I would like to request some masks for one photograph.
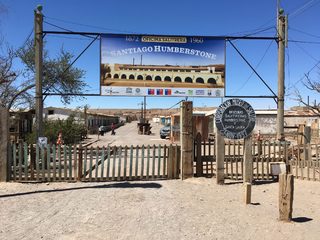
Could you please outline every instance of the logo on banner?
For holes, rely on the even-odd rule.
[[[140,94],[141,90],[140,88],[136,88],[135,91],[137,94]]]
[[[187,92],[177,90],[173,92],[175,93],[173,94],[178,95],[185,95],[186,93]]]
[[[203,90],[196,90],[196,93],[194,94],[199,95],[205,95],[205,91]]]
[[[163,95],[163,89],[157,89],[157,95]]]
[[[126,93],[131,94],[133,93],[133,89],[131,88],[126,88]]]
[[[148,89],[148,95],[154,95],[155,94],[155,90],[153,89]]]
[[[165,95],[171,95],[172,94],[172,90],[170,89],[165,89]]]

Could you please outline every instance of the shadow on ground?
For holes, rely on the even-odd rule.
[[[293,222],[302,223],[308,222],[314,220],[312,218],[304,217],[295,217],[297,218],[292,218],[292,220]]]
[[[70,188],[58,189],[42,190],[26,192],[9,194],[0,195],[0,198],[14,197],[19,196],[29,195],[42,193],[59,192],[72,191],[76,190],[89,189],[98,189],[117,188],[150,188],[157,189],[162,187],[162,185],[157,183],[136,183],[125,182],[121,183],[118,183],[108,184],[89,186],[85,186]]]

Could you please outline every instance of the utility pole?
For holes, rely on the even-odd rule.
[[[36,79],[36,90],[35,95],[36,101],[35,106],[36,120],[36,124],[37,140],[38,142],[39,137],[43,137],[43,97],[42,92],[43,70],[43,40],[42,36],[43,32],[43,23],[42,6],[38,5],[36,10],[35,11],[34,30],[35,28],[35,63],[36,73],[35,71]]]
[[[286,36],[287,20],[287,16],[284,15],[284,13],[283,9],[279,9],[278,12],[277,26],[278,38],[278,87],[277,108],[277,139],[282,141],[285,139],[284,134],[284,73],[285,53],[285,45],[287,37]]]

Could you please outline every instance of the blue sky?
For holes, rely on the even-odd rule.
[[[204,0],[163,0],[159,1],[135,0],[111,0],[107,1],[89,0],[51,0],[44,1],[26,0],[0,0],[0,3],[6,7],[6,12],[0,12],[0,33],[3,39],[13,46],[18,47],[23,45],[33,29],[33,11],[38,4],[43,4],[44,24],[44,30],[62,31],[61,28],[78,32],[116,33],[127,34],[150,34],[212,36],[263,36],[274,37],[276,33],[276,12],[277,0],[226,0],[222,1]],[[293,93],[295,88],[301,90],[306,99],[310,95],[310,101],[320,101],[319,96],[305,89],[302,83],[305,74],[309,73],[311,77],[319,77],[320,44],[320,0],[281,0],[281,6],[289,16],[289,29],[288,33],[289,45],[286,49],[285,78],[286,93],[285,108],[297,105]],[[226,95],[233,96],[264,95],[273,95],[269,91],[229,43],[226,43]],[[277,92],[277,43],[269,40],[236,40],[232,42],[236,46],[272,89]],[[86,73],[85,80],[89,86],[86,93],[99,93],[99,74],[100,44],[97,40],[82,56],[74,66],[84,69]],[[49,34],[44,37],[51,57],[56,56],[58,50],[62,47],[77,56],[90,43],[91,39],[77,35],[55,35]],[[126,97],[112,97],[89,97],[85,100],[74,101],[68,107],[75,107],[87,104],[92,108],[138,108],[142,98]],[[169,108],[183,99],[170,97],[164,98],[151,97],[147,99],[147,108]],[[271,99],[262,99],[242,98],[251,104],[255,109],[268,108],[276,108],[275,102]],[[199,98],[188,98],[197,106],[218,107],[223,99]],[[63,106],[57,97],[48,97],[45,101],[45,106]],[[22,67],[17,63],[16,68]]]

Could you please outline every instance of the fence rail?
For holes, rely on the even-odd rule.
[[[256,180],[272,180],[275,176],[271,174],[270,163],[275,162],[284,162],[288,165],[293,160],[298,160],[298,162],[309,157],[309,159],[319,163],[320,145],[312,145],[290,146],[289,143],[276,141],[265,140],[263,141],[253,141],[252,144],[253,170],[253,178]],[[215,144],[214,140],[205,141],[201,141],[201,136],[197,136],[195,143],[194,170],[196,176],[212,177],[216,177],[216,161]],[[225,149],[224,170],[225,178],[236,180],[243,180],[243,157],[244,143],[240,140],[229,141],[225,141]],[[295,169],[300,169],[303,165],[295,164]],[[296,171],[291,172],[297,177]],[[317,172],[317,169],[313,171]]]
[[[10,145],[10,154],[9,158],[10,176],[11,180],[16,181],[37,181],[41,182],[52,181],[107,181],[140,180],[171,179],[179,177],[179,160],[180,147],[176,145],[130,146],[111,146],[99,148],[63,145],[52,145],[42,148],[24,143],[19,143]]]
[[[31,181],[43,182],[52,181],[116,181],[168,179],[179,178],[180,166],[180,146],[176,145],[110,146],[99,148],[65,145],[49,145],[44,148],[20,142],[10,145],[9,164],[9,174],[12,181],[26,182]],[[285,162],[292,174],[297,178],[309,180],[320,180],[320,171],[319,167],[320,157],[320,144],[312,144],[291,146],[287,143],[266,141],[252,141],[253,171],[253,179],[258,180],[270,180],[274,178],[269,165],[274,162]],[[197,137],[194,148],[194,172],[196,176],[216,177],[216,152],[214,140],[204,141]],[[225,179],[243,180],[243,160],[244,146],[243,141],[225,141],[225,152],[224,167]]]

